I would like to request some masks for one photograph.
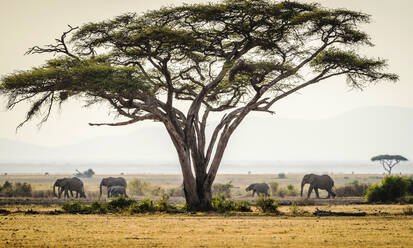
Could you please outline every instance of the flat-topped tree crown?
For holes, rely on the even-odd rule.
[[[372,45],[368,35],[357,27],[361,24],[368,23],[371,17],[363,13],[342,9],[326,9],[319,5],[287,1],[248,0],[244,1],[227,0],[220,3],[198,4],[164,8],[142,14],[129,13],[105,21],[86,24],[78,28],[71,27],[53,44],[44,47],[34,46],[27,53],[48,53],[57,54],[57,58],[47,61],[45,65],[7,75],[2,78],[1,92],[9,96],[8,108],[12,108],[18,103],[26,101],[33,102],[24,122],[43,112],[42,122],[47,120],[53,105],[76,95],[82,97],[89,103],[105,101],[124,118],[117,123],[94,123],[90,125],[126,125],[145,120],[153,120],[163,123],[177,151],[183,175],[187,202],[190,207],[201,209],[210,207],[211,188],[228,142],[234,131],[248,114],[254,111],[272,112],[271,107],[278,101],[309,85],[324,81],[335,76],[346,75],[351,88],[363,88],[369,84],[384,80],[397,81],[397,75],[385,72],[386,62],[381,59],[373,59],[359,56],[355,49],[364,45]],[[210,138],[205,135],[208,119],[212,113],[226,113],[213,130]],[[190,103],[187,109],[181,109],[177,103],[184,101]]]
[[[389,174],[391,174],[391,172],[394,166],[396,166],[399,162],[404,161],[408,161],[408,159],[400,155],[391,155],[385,154],[387,155],[378,155],[371,158],[371,161],[376,162],[374,161],[379,161],[382,165],[384,170]]]

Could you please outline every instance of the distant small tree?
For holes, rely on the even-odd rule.
[[[374,161],[379,161],[382,165],[385,171],[390,175],[391,173],[392,168],[396,166],[400,161],[407,161],[409,160],[400,155],[379,155],[371,158],[371,161],[376,162]]]

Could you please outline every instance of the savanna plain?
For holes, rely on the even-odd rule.
[[[339,197],[335,199],[304,200],[299,196],[272,196],[281,203],[278,214],[265,214],[258,211],[254,204],[257,200],[243,190],[248,183],[261,182],[277,182],[280,187],[291,184],[299,189],[301,174],[287,174],[285,178],[269,175],[220,175],[216,181],[222,183],[232,182],[231,198],[235,200],[248,200],[252,205],[252,212],[202,213],[185,213],[167,214],[157,212],[148,214],[72,214],[61,212],[63,202],[70,201],[51,197],[41,198],[26,197],[14,198],[2,197],[0,203],[0,247],[413,247],[413,216],[411,212],[413,205],[389,204],[365,204],[362,198]],[[54,180],[61,175],[9,175],[0,177],[0,182],[9,181],[30,182],[34,190],[50,190]],[[170,175],[125,175],[128,181],[138,178],[154,187],[156,185],[166,190],[170,187],[177,187],[182,182],[180,176]],[[363,182],[373,183],[380,180],[380,175],[341,175],[333,175],[337,187],[356,180]],[[101,175],[84,180],[88,198],[82,202],[100,201],[108,201],[97,197]],[[366,212],[366,216],[316,216],[312,214],[317,210],[352,213]],[[170,201],[177,204],[183,203],[183,197],[171,197]],[[145,197],[157,198],[151,195],[131,197],[138,199]]]

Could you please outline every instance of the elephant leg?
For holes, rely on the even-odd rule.
[[[319,198],[320,198],[319,195],[318,188],[316,187],[315,186],[314,190],[316,194],[316,197]]]
[[[64,189],[64,198],[69,198],[68,190],[66,189]]]
[[[307,198],[310,198],[310,196],[312,192],[314,187],[310,184],[309,191],[308,189],[308,194]]]
[[[334,192],[333,193],[331,189],[328,189],[328,193],[329,199],[331,194],[332,198],[335,198],[336,194]]]
[[[70,190],[69,189],[71,197],[73,198],[73,192],[74,191]]]
[[[253,190],[252,197],[254,197],[255,191],[256,190]]]
[[[58,197],[60,200],[62,192],[62,188],[60,186],[58,189]]]
[[[330,190],[327,190],[328,194],[327,199],[331,198],[330,197]]]

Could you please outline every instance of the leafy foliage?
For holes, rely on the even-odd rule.
[[[372,185],[368,190],[365,197],[366,201],[371,202],[395,202],[399,200],[403,197],[407,195],[407,191],[409,187],[410,183],[409,179],[407,177],[397,176],[387,176],[383,178],[382,183]]]
[[[0,184],[0,195],[8,197],[31,197],[32,195],[32,188],[30,184],[25,182],[21,183],[22,182],[10,183],[9,181],[5,181],[3,185],[1,186]]]
[[[243,201],[235,202],[226,198],[224,194],[219,194],[221,195],[216,195],[212,197],[212,209],[215,211],[223,213],[226,212],[233,211],[246,212],[250,212],[252,211],[250,203],[247,201]]]
[[[367,34],[360,30],[359,26],[369,22],[370,16],[360,12],[342,9],[327,9],[319,5],[286,0],[277,2],[266,0],[242,1],[226,0],[221,2],[167,7],[142,14],[128,13],[105,21],[88,23],[80,27],[72,27],[52,44],[29,49],[28,54],[49,53],[59,55],[43,64],[30,70],[12,73],[1,78],[0,93],[9,96],[7,107],[11,109],[21,102],[29,102],[31,105],[24,120],[19,127],[36,116],[42,116],[40,124],[47,121],[55,103],[59,104],[75,96],[82,97],[88,105],[104,101],[123,118],[116,123],[90,123],[96,125],[120,126],[147,120],[162,122],[175,145],[183,169],[186,196],[189,204],[199,205],[203,202],[197,189],[204,185],[206,191],[211,188],[231,135],[249,113],[256,111],[273,113],[270,109],[275,103],[307,86],[341,75],[347,76],[350,88],[362,88],[369,84],[384,80],[397,81],[398,75],[385,72],[386,62],[382,59],[372,59],[359,56],[356,48],[366,45],[372,45]],[[206,139],[206,127],[210,113],[227,111],[223,119],[215,126],[210,139]],[[181,101],[188,101],[190,105],[188,110],[179,109]],[[191,170],[202,177],[192,176]]]
[[[371,158],[371,161],[379,161],[382,165],[384,170],[389,174],[391,174],[391,171],[393,167],[397,165],[400,161],[407,161],[409,160],[400,155],[379,155]]]
[[[224,195],[226,199],[231,197],[231,190],[233,187],[231,180],[230,182],[229,182],[225,184],[219,183],[213,184],[212,189],[212,194],[215,195]]]
[[[369,184],[361,183],[357,182],[353,182],[346,185],[340,187],[336,187],[336,191],[335,189],[336,195],[338,197],[358,197],[365,196],[367,191],[370,186]]]
[[[279,208],[279,204],[274,198],[270,197],[259,197],[257,201],[257,207],[261,212],[266,213],[279,213],[278,206]]]

